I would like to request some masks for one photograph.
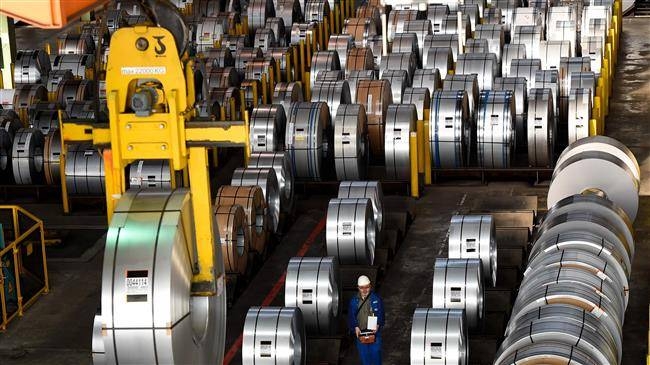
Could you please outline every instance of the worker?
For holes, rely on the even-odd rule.
[[[348,324],[351,332],[355,337],[356,346],[358,350],[362,365],[381,365],[381,348],[382,344],[381,331],[384,325],[384,311],[383,302],[379,295],[372,291],[372,287],[369,277],[362,275],[357,279],[358,294],[352,297],[349,303],[348,314]]]

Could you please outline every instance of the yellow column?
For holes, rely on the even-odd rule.
[[[423,127],[424,136],[423,141],[424,139],[424,180],[425,184],[429,185],[432,183],[431,176],[431,162],[430,147],[429,138],[430,140],[429,131],[429,126],[428,109],[425,112],[424,129]]]
[[[411,187],[411,196],[415,198],[419,198],[419,186],[418,171],[417,148],[417,132],[410,132],[409,139],[409,147],[410,163],[411,179],[410,183]]]
[[[16,40],[14,26],[12,20],[5,16],[0,16],[0,43],[1,51],[0,60],[2,60],[1,68],[0,70],[2,74],[2,83],[1,87],[7,89],[13,89],[15,86],[13,80],[13,65],[16,55]]]

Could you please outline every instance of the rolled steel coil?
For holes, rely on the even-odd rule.
[[[311,94],[311,102],[325,102],[329,109],[329,115],[333,118],[337,113],[339,106],[351,103],[351,99],[350,92],[347,80],[339,80],[337,81],[324,81],[316,82]]]
[[[249,60],[246,64],[246,66],[244,74],[244,78],[248,80],[257,80],[261,81],[263,77],[267,80],[267,83],[271,84],[271,81],[275,79],[276,75],[275,70],[275,60],[271,57],[263,57],[265,58]]]
[[[502,18],[503,18],[501,9],[496,7],[487,7],[483,9],[482,17],[483,24],[498,25],[502,29],[504,29],[502,22]]]
[[[332,71],[320,71],[317,76],[316,79],[316,84],[318,84],[322,82],[333,82],[343,80],[345,80],[345,72],[341,70],[336,70]]]
[[[441,79],[444,80],[448,77],[449,72],[454,69],[454,64],[453,53],[451,48],[445,47],[431,47],[426,50],[426,55],[423,59],[423,65],[424,69],[434,70],[438,70]]]
[[[251,153],[247,167],[250,168],[271,168],[275,171],[280,193],[280,204],[281,212],[286,213],[290,213],[293,207],[294,187],[294,182],[290,164],[287,152],[260,152],[256,153]]]
[[[244,324],[242,354],[242,365],[270,365],[274,364],[301,365],[306,362],[306,351],[305,347],[307,340],[305,333],[305,325],[300,308],[268,307],[251,307],[248,311]]]
[[[354,70],[349,72],[347,76],[348,84],[350,91],[351,101],[356,103],[357,97],[357,85],[360,80],[376,80],[376,72],[373,70]]]
[[[384,142],[385,138],[384,133],[387,109],[389,104],[393,103],[390,82],[386,80],[360,80],[357,84],[357,97],[356,102],[364,105],[366,110],[368,135],[371,155],[377,158],[383,157],[384,153]]]
[[[539,57],[541,61],[541,68],[545,70],[559,70],[560,66],[560,61],[562,57],[572,57],[573,54],[570,42],[566,41],[541,41],[540,46]]]
[[[493,0],[492,5],[497,8],[501,9],[502,15],[502,24],[504,27],[504,31],[511,33],[513,29],[512,25],[513,15],[514,10],[518,7],[520,3],[516,0]]]
[[[301,5],[300,1],[294,0],[274,0],[275,10],[276,16],[282,18],[285,26],[285,33],[292,36],[292,26],[295,24],[304,22]]]
[[[383,53],[383,37],[378,35],[368,37],[367,41],[367,45],[364,47],[371,49],[373,56],[375,70],[379,70],[382,63]]]
[[[402,98],[402,104],[410,104],[415,106],[417,114],[417,120],[424,120],[425,116],[425,111],[429,110],[431,102],[429,88],[413,88],[409,87],[405,89]]]
[[[591,68],[595,73],[599,75],[602,66],[603,42],[604,36],[583,36],[580,41],[580,46],[581,50],[580,53],[582,56],[589,57],[591,61]]]
[[[386,174],[388,179],[397,180],[409,180],[411,175],[410,160],[411,153],[416,153],[416,151],[410,151],[410,133],[416,131],[417,113],[415,105],[411,104],[393,104],[388,106],[386,115],[385,138],[385,154]]]
[[[528,93],[533,88],[536,83],[536,79],[537,71],[541,70],[541,61],[538,59],[516,59],[511,61],[509,77],[522,77],[526,78]]]
[[[14,90],[12,101],[13,101],[13,108],[20,115],[20,111],[26,111],[41,102],[47,102],[48,99],[47,90],[42,84],[18,84]]]
[[[228,23],[227,18],[221,17],[205,17],[194,25],[195,38],[194,42],[196,45],[197,52],[201,52],[214,47],[216,42],[221,40],[222,36],[228,33]]]
[[[554,116],[556,120],[556,122],[559,117],[559,109],[560,105],[559,100],[559,72],[556,70],[537,70],[535,73],[535,82],[534,87],[539,89],[543,89],[547,88],[552,90],[553,108],[555,112]]]
[[[464,75],[450,75],[444,80],[442,89],[446,91],[466,91],[467,97],[468,113],[467,117],[473,122],[475,119],[476,111],[478,107],[479,95],[478,77],[474,74]]]
[[[223,186],[218,189],[214,206],[227,205],[241,205],[244,209],[247,219],[251,250],[261,254],[265,251],[266,245],[266,239],[267,215],[265,210],[266,204],[262,189],[258,186]]]
[[[401,103],[405,88],[409,86],[408,77],[408,72],[404,70],[385,70],[380,77],[381,80],[385,80],[389,82],[391,90],[392,95],[392,99],[394,103]]]
[[[445,48],[450,48],[452,53],[453,62],[455,63],[459,54],[462,54],[462,48],[461,48],[458,34],[433,34],[425,37],[425,41],[423,48],[423,66],[427,63],[425,59],[428,52],[427,50],[434,47]],[[445,78],[444,77],[441,72],[441,77]]]
[[[480,91],[487,90],[492,90],[494,78],[499,76],[499,69],[497,60],[495,55],[491,53],[477,54],[466,53],[458,56],[458,60],[456,64],[455,73],[459,75],[476,74]]]
[[[257,29],[254,36],[253,47],[261,49],[265,54],[269,48],[277,46],[278,42],[274,30],[269,28]],[[276,18],[270,18],[267,21],[267,25],[270,19],[278,19]]]
[[[323,22],[330,18],[330,11],[333,10],[328,1],[329,0],[305,0],[303,3],[303,14],[305,22]]]
[[[595,151],[583,151],[563,160],[554,171],[549,191],[547,204],[549,208],[565,197],[579,193],[587,189],[598,189],[606,194],[607,198],[625,210],[631,220],[634,221],[638,208],[638,194],[639,184],[633,173],[623,160],[605,152]]]
[[[353,48],[348,51],[347,58],[347,62],[345,68],[347,76],[352,71],[357,71],[374,70],[374,64],[372,52],[369,48]]]
[[[58,54],[91,54],[95,53],[95,42],[91,34],[86,33],[82,33],[76,34],[69,33],[60,38],[58,44]]]
[[[334,160],[337,179],[342,180],[359,180],[365,177],[368,154],[368,146],[366,126],[367,122],[365,108],[362,104],[347,104],[338,107],[334,123]]]
[[[467,327],[465,321],[465,314],[463,310],[455,309],[417,308],[413,315],[411,333],[410,356],[410,365],[426,365],[438,363],[464,365],[468,363],[468,352]]]
[[[387,25],[387,38],[388,42],[392,42],[395,34],[401,33],[405,33],[404,29],[407,22],[414,20],[418,20],[418,11],[413,9],[409,10],[395,10],[390,12],[388,16]]]
[[[193,12],[194,19],[198,19],[206,17],[213,17],[225,9],[223,8],[226,4],[226,2],[216,2],[209,0],[193,0],[192,8]],[[239,1],[231,3],[239,6]]]
[[[95,109],[95,105],[93,101],[73,101],[66,104],[65,113],[67,116],[67,118],[74,119],[87,119],[95,121],[103,122],[109,120],[104,110],[99,110],[98,113]]]
[[[419,42],[417,37],[415,33],[400,33],[395,35],[390,49],[392,53],[411,53],[415,55],[416,61],[416,68],[421,68],[421,55],[419,51]]]
[[[407,34],[414,34],[417,36],[418,54],[418,59],[421,60],[423,55],[425,36],[432,34],[432,27],[430,19],[423,19],[421,20],[415,20],[407,21],[404,26],[404,32]]]
[[[10,182],[12,175],[12,158],[13,142],[17,131],[22,128],[22,124],[17,114],[12,110],[0,110],[0,177],[3,181]]]
[[[91,347],[92,358],[93,364],[106,364],[106,353],[105,348],[102,337],[102,320],[100,314],[95,314],[93,321],[93,325]]]
[[[507,168],[510,164],[513,144],[514,114],[515,116],[514,99],[512,91],[482,91],[480,96],[477,123],[477,133],[478,157],[479,165],[489,168]]]
[[[34,128],[39,130],[45,136],[59,128],[59,120],[58,116],[59,110],[54,108],[35,108],[31,110],[30,123],[30,128]]]
[[[233,53],[237,54],[240,50],[244,50],[248,45],[247,37],[242,35],[230,35],[224,34],[221,39],[221,47],[229,49]]]
[[[328,50],[326,51],[317,51],[313,53],[311,61],[310,81],[310,89],[314,89],[315,85],[315,81],[318,74],[321,71],[341,70],[340,62],[337,51],[332,50]]]
[[[171,188],[172,174],[169,163],[169,160],[139,160],[130,164],[129,171],[129,186],[133,189],[167,189]]]
[[[54,71],[50,71],[48,75],[47,80],[45,83],[48,93],[54,94],[56,93],[61,82],[65,80],[70,80],[74,78],[73,73],[69,70],[58,70]]]
[[[133,27],[139,25],[144,25],[150,22],[148,15],[144,14],[140,14],[136,15],[127,15],[124,17],[125,23],[126,21],[126,26]]]
[[[442,85],[440,73],[437,69],[417,69],[416,71],[415,69],[412,85],[413,88],[427,88],[430,94],[439,89],[441,89]]]
[[[337,198],[369,198],[372,204],[374,221],[377,227],[377,231],[381,232],[383,228],[383,193],[380,182],[376,181],[341,181],[339,188]]]
[[[467,92],[463,90],[446,91],[440,90],[436,90],[432,95],[430,111],[429,135],[429,139],[431,158],[433,168],[454,168],[466,166],[468,161],[471,136],[470,130],[471,126]]]
[[[303,96],[302,87],[300,82],[278,82],[275,87],[272,100],[274,104],[279,104],[283,107],[285,114],[285,119],[289,121],[291,107],[294,102],[303,102]]]
[[[43,156],[44,138],[41,132],[36,129],[27,129],[21,128],[16,133],[13,140],[13,145],[11,155],[11,161],[14,179],[15,183],[21,185],[38,183],[42,181],[43,173]]]
[[[339,310],[339,280],[338,265],[334,257],[292,257],[288,262],[285,286],[285,307],[295,307],[300,309],[303,314],[306,332],[312,334],[328,335],[336,332]]]
[[[259,48],[243,48],[241,49],[237,49],[233,51],[236,54],[235,59],[235,68],[239,73],[242,78],[245,74],[248,62],[258,59],[263,59],[264,57],[262,50]]]
[[[547,88],[542,89],[532,88],[528,97],[527,132],[528,162],[530,166],[550,166],[553,164],[554,152],[554,138],[556,134],[555,129],[553,99],[552,90]]]
[[[547,39],[553,41],[568,41],[570,45],[572,54],[575,54],[577,45],[578,35],[575,21],[557,21],[549,32],[547,32]]]
[[[208,96],[208,100],[211,104],[216,102],[219,105],[224,107],[225,114],[223,117],[228,120],[243,118],[240,115],[240,106],[242,102],[239,89],[235,87],[223,87],[219,88],[211,88]],[[234,104],[234,111],[231,107],[231,99]]]
[[[265,199],[268,228],[273,233],[278,232],[281,208],[280,190],[275,171],[273,168],[253,168],[247,167],[245,168],[238,168],[234,170],[231,182],[231,186],[259,186],[262,190]]]
[[[545,24],[545,14],[542,9],[531,7],[517,7],[513,13],[512,25],[515,29],[521,26],[539,26],[543,28]]]
[[[526,145],[526,131],[527,125],[526,120],[527,106],[528,108],[527,82],[524,77],[507,77],[499,78],[500,77],[494,79],[493,89],[496,91],[508,90],[512,91],[515,99],[515,149],[519,151]]]
[[[220,245],[226,272],[236,274],[245,275],[248,262],[248,251],[250,247],[246,215],[241,205],[219,205],[215,207],[215,212],[217,227],[219,231]]]
[[[274,42],[269,42],[269,44],[274,44],[273,46],[269,45],[264,48],[264,52],[267,53],[269,48],[276,47],[287,47],[289,43],[287,35],[287,28],[282,17],[278,17],[277,8],[276,9],[276,17],[268,18],[265,25],[265,29],[273,31]],[[265,39],[270,40],[270,36],[267,34]],[[258,42],[262,42],[262,40],[258,38]],[[258,45],[257,47],[262,47]],[[289,31],[290,33],[290,26]]]
[[[459,42],[461,49],[465,46],[466,40],[471,38],[471,22],[469,16],[460,14],[455,12],[448,15],[443,19],[441,26],[441,33],[446,34],[457,34]]]
[[[481,259],[445,259],[437,258],[435,262],[433,278],[432,308],[457,309],[465,310],[468,327],[473,328],[477,328],[484,315],[484,291],[481,264]]]
[[[347,70],[347,60],[348,52],[354,48],[354,40],[352,36],[347,34],[342,35],[331,35],[328,41],[327,48],[329,50],[337,51],[339,59],[341,69]],[[372,56],[371,59],[372,62]]]
[[[310,42],[314,42],[318,40],[318,22],[308,22],[306,23],[293,23],[291,31],[290,45],[299,45],[300,41],[307,42],[307,37],[309,34]]]
[[[587,72],[591,71],[591,62],[589,57],[563,57],[560,61],[559,75],[560,85],[560,97],[564,97],[568,96],[571,88],[570,81],[570,75],[574,72]]]
[[[580,88],[590,90],[591,95],[595,95],[596,89],[597,80],[597,76],[594,72],[591,71],[587,72],[572,72],[569,76],[569,83],[570,89],[576,89]]]
[[[279,151],[284,148],[284,141],[286,121],[286,114],[282,105],[274,104],[276,105],[262,105],[252,109],[250,121],[250,130],[249,135],[251,152],[270,152]]]
[[[549,340],[549,341],[538,342],[520,347],[513,353],[504,354],[502,359],[498,362],[495,362],[495,365],[501,365],[523,363],[535,363],[553,361],[560,363],[568,363],[578,365],[598,364],[597,360],[591,356],[587,352],[576,346],[562,342]]]
[[[270,0],[251,0],[248,6],[249,10],[248,12],[249,16],[248,23],[249,30],[248,34],[255,34],[256,30],[260,28],[264,28],[267,18],[275,17],[275,8],[273,2]]]
[[[579,140],[573,143],[564,150],[558,159],[558,165],[567,159],[579,153],[586,151],[598,151],[610,154],[618,158],[623,161],[637,181],[640,181],[640,169],[637,161],[635,157],[627,147],[618,141],[610,137],[604,136],[592,136]]]
[[[417,65],[417,61],[416,56],[412,53],[392,53],[387,56],[382,58],[382,63],[380,67],[380,71],[379,75],[381,79],[384,72],[392,70],[397,71],[401,71],[405,70],[407,73],[407,87],[411,84],[413,76],[415,70]]]
[[[289,153],[293,173],[296,178],[319,181],[322,177],[323,160],[329,152],[324,150],[324,145],[327,141],[327,132],[331,123],[329,111],[326,103],[322,102],[299,102],[292,105],[286,130],[285,143],[285,148]]]
[[[523,44],[526,49],[526,54],[527,58],[532,59],[539,59],[540,43],[542,39],[542,30],[541,26],[527,25],[522,25],[514,28],[514,33],[512,36],[511,44]]]
[[[222,68],[210,68],[206,76],[207,76],[207,83],[209,88],[216,88],[239,87],[241,83],[240,75],[234,67],[224,67]]]
[[[526,49],[525,45],[521,44],[504,44],[501,58],[501,62],[502,76],[505,77],[512,76],[510,75],[511,65],[512,61],[518,59],[526,59]]]
[[[364,198],[334,198],[329,201],[327,214],[326,233],[326,247],[328,256],[334,256],[337,262],[341,264],[353,264],[372,265],[374,261],[376,238],[378,232],[374,217],[370,199]]]
[[[427,9],[427,19],[429,19],[432,25],[432,33],[440,33],[442,24],[442,20],[449,14],[449,7],[444,4],[428,4]]]
[[[266,55],[274,58],[276,65],[280,70],[280,80],[287,80],[290,76],[289,72],[287,63],[287,56],[291,57],[291,50],[287,47],[272,47],[267,50]],[[276,86],[278,81],[280,81],[276,79]]]
[[[449,228],[448,257],[451,259],[480,259],[484,279],[493,286],[496,286],[497,270],[497,248],[495,224],[491,215],[453,215]]]
[[[465,53],[489,53],[488,42],[486,39],[476,39],[472,38],[467,40],[465,48]]]
[[[592,102],[591,91],[590,89],[578,88],[574,89],[572,88],[569,93],[568,98],[568,111],[567,115],[568,131],[568,143],[570,144],[579,139],[584,138],[589,136],[589,121],[591,118]]]
[[[19,50],[16,54],[16,58],[14,63],[13,76],[14,82],[18,84],[25,84],[44,83],[51,68],[50,60],[47,53],[43,50]]]
[[[85,80],[71,79],[61,81],[57,90],[56,101],[63,105],[67,105],[67,103],[75,101],[88,101],[95,98],[96,90],[96,84],[91,80]]]
[[[89,70],[94,68],[95,59],[92,54],[83,55],[71,54],[54,56],[51,65],[52,70],[64,70],[69,69],[76,78],[89,78]]]
[[[66,186],[69,195],[78,195],[82,196],[103,195],[105,191],[104,175],[104,163],[103,158],[99,151],[88,144],[73,144],[67,146],[65,171],[66,179]]]
[[[381,35],[382,31],[381,26],[381,16],[384,11],[381,6],[376,6],[368,4],[362,4],[356,8],[355,14],[356,18],[370,18],[374,24],[375,28],[375,34]]]
[[[483,39],[487,40],[488,46],[488,50],[487,52],[495,54],[498,63],[501,63],[502,52],[505,36],[501,25],[487,24],[481,24],[476,26],[476,30],[474,36],[477,39]]]
[[[191,199],[189,190],[185,189],[172,190],[128,191],[123,195],[116,207],[107,237],[103,268],[101,305],[102,337],[107,363],[153,363],[160,359],[176,364],[221,362],[223,358],[225,335],[226,295],[221,285],[214,296],[191,296],[191,280],[195,263],[187,249],[190,238],[184,234],[183,229],[194,225],[191,212]],[[224,273],[220,249],[216,252],[212,279],[216,281]],[[155,312],[154,308],[169,308]],[[214,242],[219,242],[215,232]]]
[[[478,4],[472,4],[467,3],[458,5],[458,10],[462,15],[464,17],[468,19],[469,23],[470,31],[473,33],[476,29],[477,24],[480,24],[480,20],[482,12],[479,8]]]

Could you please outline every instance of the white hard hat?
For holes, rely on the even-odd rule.
[[[367,276],[363,275],[359,276],[359,277],[357,282],[358,286],[366,286],[371,284],[370,280]]]

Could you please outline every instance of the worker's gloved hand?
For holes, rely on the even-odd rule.
[[[360,328],[359,327],[355,327],[355,332],[357,339],[360,336],[361,332]]]

